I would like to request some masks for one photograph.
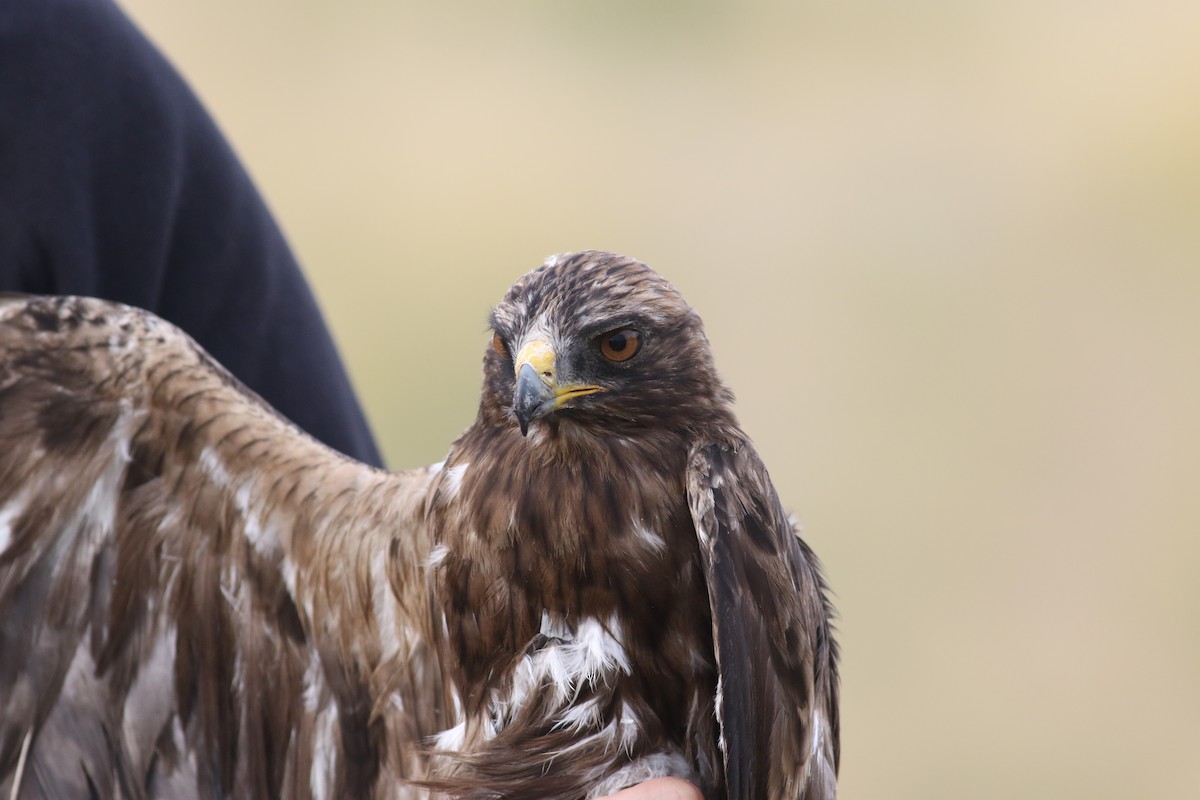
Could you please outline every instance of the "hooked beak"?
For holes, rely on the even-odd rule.
[[[574,397],[604,391],[600,386],[577,384],[559,385],[557,379],[555,350],[544,340],[533,340],[524,345],[514,361],[516,379],[513,406],[523,436],[527,435],[530,422],[555,410]]]

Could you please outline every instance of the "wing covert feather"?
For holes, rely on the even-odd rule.
[[[413,744],[445,722],[424,573],[429,547],[421,520],[432,469],[391,474],[351,461],[309,438],[266,406],[177,329],[143,311],[87,298],[5,298],[0,301],[0,709],[0,792],[6,798],[18,779],[21,797],[374,796],[381,786],[403,793],[402,777],[421,776],[422,759]],[[21,776],[13,773],[29,740]]]
[[[689,464],[688,493],[708,586],[719,675],[717,708],[729,798],[834,798],[839,754],[837,651],[831,628],[831,611],[819,565],[783,509],[766,470],[749,442],[728,446],[709,444],[694,448]]]

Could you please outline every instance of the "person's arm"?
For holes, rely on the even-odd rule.
[[[179,325],[226,367],[300,427],[344,453],[379,466],[381,458],[312,295],[282,235],[249,178],[208,114],[175,71],[110,0],[12,0],[0,5],[0,265],[0,290],[99,296],[148,309]]]

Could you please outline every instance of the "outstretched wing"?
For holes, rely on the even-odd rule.
[[[423,574],[428,552],[419,517],[432,470],[392,475],[351,461],[315,442],[274,413],[176,329],[146,312],[86,298],[5,298],[0,301],[0,795],[27,797],[360,797],[423,772],[415,741],[441,728],[444,698]]]
[[[835,798],[839,748],[837,650],[830,626],[831,610],[817,560],[798,535],[780,503],[767,471],[748,441],[731,448],[710,444],[693,450],[688,475],[688,497],[704,563],[713,618],[714,640],[719,670],[717,707],[729,798]]]

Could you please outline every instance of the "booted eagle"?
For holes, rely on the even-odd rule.
[[[0,798],[402,798],[594,798],[659,775],[687,778],[709,798],[833,798],[838,762],[837,650],[818,561],[797,535],[753,446],[738,426],[697,315],[669,283],[641,263],[613,254],[587,252],[554,258],[518,280],[492,313],[479,414],[440,465],[390,474],[356,463],[315,442],[261,402],[179,330],[146,312],[89,298],[10,298],[0,301]]]

